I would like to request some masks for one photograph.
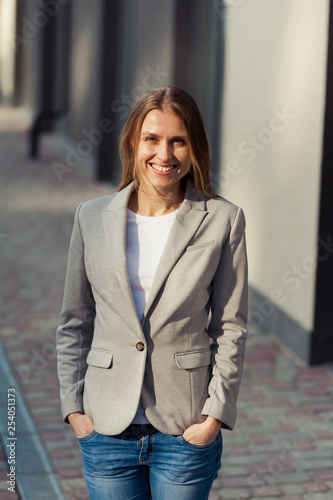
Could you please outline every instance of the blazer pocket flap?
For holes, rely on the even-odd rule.
[[[103,368],[111,368],[114,354],[112,352],[108,351],[100,350],[92,348],[89,352],[87,358],[87,364],[90,365]]]
[[[185,369],[185,370],[211,365],[211,352],[209,348],[201,351],[193,351],[181,353],[177,353],[174,355],[176,364],[177,364],[178,368]]]
[[[186,249],[186,252],[197,250],[208,247],[214,245],[215,241],[214,240],[210,240],[212,241],[208,241],[200,244],[189,245]]]

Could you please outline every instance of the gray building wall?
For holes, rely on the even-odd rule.
[[[70,41],[69,46],[63,49],[69,51],[69,78],[68,107],[65,118],[59,122],[59,129],[75,142],[85,139],[81,132],[85,129],[89,130],[97,125],[99,116],[101,84],[101,46],[102,40],[100,35],[101,31],[103,12],[103,0],[71,0],[70,29]]]
[[[244,207],[247,218],[250,282],[255,291],[250,318],[251,329],[263,328],[280,334],[304,359],[308,360],[311,337],[314,326],[316,272],[324,112],[328,31],[329,0],[304,0],[253,0],[240,3],[228,13],[226,20],[226,48],[224,72],[225,76],[223,106],[222,161],[220,183],[224,195]]]
[[[17,0],[16,13],[17,13],[16,26],[16,43],[15,82],[14,101],[16,104],[23,105],[31,116],[39,107],[39,98],[41,94],[40,61],[42,49],[41,39],[42,30],[45,25],[45,19],[40,18],[38,14],[40,10],[37,0],[29,0],[29,2],[24,2],[24,0]]]

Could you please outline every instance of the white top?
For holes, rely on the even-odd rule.
[[[127,217],[126,254],[129,278],[132,290],[133,296],[139,319],[141,322],[157,268],[160,259],[170,232],[171,227],[176,216],[177,210],[166,215],[154,217],[139,215],[128,210]],[[136,414],[132,422],[138,424],[149,423],[144,413],[141,403],[140,403]]]
[[[172,212],[166,215],[154,217],[139,215],[128,210],[127,223],[126,253],[127,259],[128,272],[133,295],[139,319],[142,320],[144,311],[158,264],[165,246],[172,225],[177,211]]]

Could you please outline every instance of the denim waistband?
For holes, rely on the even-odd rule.
[[[114,438],[125,439],[140,439],[144,436],[154,434],[159,431],[151,424],[131,424],[130,426],[126,428],[123,432],[115,436],[113,436]]]

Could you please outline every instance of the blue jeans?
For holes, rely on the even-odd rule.
[[[197,445],[189,443],[181,436],[174,436],[161,433],[149,425],[132,426],[117,436],[111,436],[99,434],[95,431],[82,438],[78,438],[81,446],[84,474],[86,479],[91,500],[207,500],[212,484],[221,466],[222,442],[222,437],[220,432],[213,442],[206,445]]]

